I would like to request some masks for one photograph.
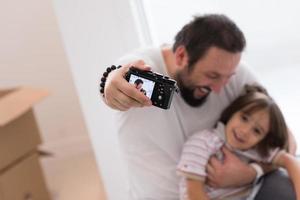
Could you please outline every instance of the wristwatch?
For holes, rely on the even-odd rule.
[[[252,166],[256,172],[256,177],[253,183],[254,185],[258,183],[260,179],[264,174],[264,172],[262,168],[259,164],[255,163],[251,163],[250,166]]]

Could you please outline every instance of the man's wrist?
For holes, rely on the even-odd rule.
[[[99,84],[100,88],[99,87],[100,95],[101,93],[104,98],[104,91],[106,80],[110,72],[115,71],[113,70],[118,69],[122,66],[120,64],[117,68],[115,65],[110,66],[112,67],[107,67],[105,72],[103,74],[101,78],[101,83]]]
[[[250,165],[256,172],[256,176],[253,182],[253,184],[256,184],[264,174],[263,168],[258,164],[256,163],[251,163]]]

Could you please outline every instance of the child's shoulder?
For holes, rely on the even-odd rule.
[[[215,138],[218,136],[215,133],[215,129],[211,128],[212,129],[208,129],[200,130],[198,131],[193,134],[192,135],[190,138],[207,138],[212,139],[210,138]]]
[[[199,145],[202,143],[204,143],[208,146],[212,146],[215,147],[216,145],[218,146],[224,143],[224,142],[216,133],[215,129],[205,129],[194,133],[188,140],[187,143],[195,143]]]

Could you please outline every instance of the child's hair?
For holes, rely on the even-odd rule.
[[[264,157],[269,155],[269,150],[278,147],[282,149],[288,149],[288,129],[282,113],[278,106],[275,102],[268,94],[266,90],[262,86],[254,85],[245,85],[245,92],[230,104],[221,114],[220,121],[226,125],[230,119],[236,112],[241,111],[246,114],[251,114],[256,112],[260,110],[266,109],[269,113],[270,119],[269,131],[266,136],[262,141],[257,144],[256,148],[259,154]]]

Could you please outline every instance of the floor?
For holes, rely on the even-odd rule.
[[[79,140],[71,145],[67,145],[62,143],[58,145],[57,144],[50,146],[42,148],[53,155],[43,157],[41,161],[43,168],[48,189],[52,197],[52,200],[105,200],[105,194],[98,171],[92,150],[90,144],[86,139],[83,140]]]

